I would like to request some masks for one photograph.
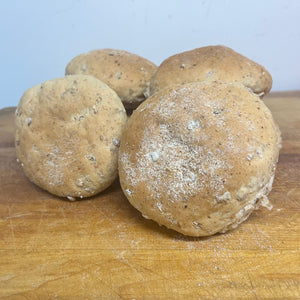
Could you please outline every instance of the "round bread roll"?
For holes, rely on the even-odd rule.
[[[94,76],[104,82],[117,92],[123,103],[126,109],[134,109],[149,96],[149,91],[150,79],[157,67],[155,64],[144,58],[132,53],[123,50],[107,49],[102,49],[98,50],[94,50],[77,56],[70,61],[66,68],[65,74],[86,74]]]
[[[188,236],[207,236],[232,229],[248,218],[252,211],[262,205],[270,207],[267,196],[271,189],[280,146],[280,133],[269,110],[259,98],[241,84],[214,82],[195,82],[164,89],[150,97],[134,111],[124,130],[119,151],[119,177],[122,188],[130,203],[146,217]]]
[[[150,93],[152,94],[166,87],[173,85],[197,81],[212,81],[239,82],[250,89],[256,94],[261,97],[265,95],[271,90],[272,84],[272,78],[269,72],[262,66],[256,63],[227,47],[223,46],[208,46],[180,53],[170,57],[163,61],[153,76],[150,83]]]
[[[120,137],[127,120],[127,115],[120,99],[114,91],[99,80],[91,76],[83,75],[71,75],[66,77],[50,80],[29,89],[23,94],[16,111],[16,130],[15,141],[17,158],[24,170],[26,176],[37,185],[53,194],[73,200],[77,197],[81,198],[92,196],[106,189],[117,178],[117,159]]]

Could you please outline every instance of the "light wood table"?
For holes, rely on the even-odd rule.
[[[0,115],[0,299],[186,299],[300,299],[300,116],[300,92],[274,93],[265,99],[282,131],[283,145],[272,191],[268,197],[275,207],[270,211],[262,208],[254,212],[249,219],[233,231],[206,238],[189,238],[160,226],[144,217],[128,203],[117,182],[104,192],[91,199],[75,202],[69,202],[51,195],[35,186],[27,180],[16,162],[14,143],[13,108],[1,109]]]

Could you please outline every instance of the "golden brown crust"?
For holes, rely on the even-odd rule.
[[[130,203],[146,217],[184,234],[194,236],[204,236],[232,229],[247,218],[251,212],[261,204],[267,205],[267,195],[271,189],[275,168],[279,153],[280,135],[269,110],[259,98],[241,84],[214,82],[195,82],[164,89],[150,97],[134,111],[123,132],[119,154],[119,175],[122,188]]]
[[[223,46],[206,46],[208,47],[197,48],[193,50],[180,53],[172,56],[163,61],[151,79],[150,88],[150,93],[152,94],[168,86],[190,82],[199,81],[212,81],[239,82],[250,89],[256,94],[261,97],[265,95],[271,90],[272,84],[272,78],[269,72],[262,66],[247,58],[227,47]]]
[[[27,90],[22,96],[16,112],[16,151],[18,159],[23,168],[26,175],[32,182],[54,194],[72,199],[76,197],[89,197],[107,188],[117,176],[117,156],[120,137],[127,120],[126,112],[117,94],[105,84],[92,76],[82,75],[71,75],[63,78],[53,79],[37,85]]]
[[[66,74],[86,74],[94,76],[104,82],[117,92],[123,103],[126,108],[135,108],[148,97],[149,91],[148,92],[150,79],[156,69],[156,65],[144,58],[132,53],[123,50],[109,49],[98,49],[77,56],[70,61],[66,68]]]

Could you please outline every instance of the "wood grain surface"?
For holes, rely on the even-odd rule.
[[[271,211],[262,208],[254,212],[247,221],[240,225],[236,230],[206,238],[190,238],[159,226],[150,220],[144,219],[138,211],[131,207],[123,194],[117,181],[106,191],[90,199],[76,202],[70,202],[47,193],[28,181],[16,162],[14,143],[13,107],[0,110],[0,299],[267,299],[300,299],[300,103],[300,91],[292,93],[275,93],[264,100],[272,112],[282,131],[283,145],[272,191],[268,197],[275,207]]]

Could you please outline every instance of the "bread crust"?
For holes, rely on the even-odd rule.
[[[63,78],[53,79],[37,85],[27,90],[23,95],[17,108],[15,120],[16,126],[15,140],[17,157],[27,177],[37,185],[53,194],[73,200],[94,195],[107,188],[117,178],[117,159],[120,137],[127,120],[125,109],[116,93],[105,84],[92,76],[82,75],[71,75]]]
[[[87,53],[81,54],[72,59],[68,64],[65,71],[66,75],[71,74],[86,74],[94,76],[104,82],[117,92],[123,103],[126,109],[131,109],[136,107],[149,96],[149,91],[150,79],[157,67],[155,64],[144,58],[135,54],[123,50],[111,49],[101,49],[97,50],[93,50]]]
[[[150,93],[151,95],[163,88],[173,85],[196,81],[212,81],[239,82],[250,89],[256,94],[261,97],[267,94],[271,90],[272,84],[272,78],[270,74],[264,67],[242,55],[236,52],[230,48],[225,46],[218,45],[216,46],[210,46],[199,48],[193,50],[180,53],[172,56],[163,61],[153,76],[150,83]]]
[[[206,236],[232,229],[245,220],[253,210],[261,205],[268,206],[267,194],[270,192],[280,148],[280,133],[269,110],[257,96],[241,84],[217,82],[195,82],[166,88],[150,97],[134,111],[126,126],[122,137],[119,155],[119,177],[122,188],[130,203],[146,217],[186,235],[195,236]]]

